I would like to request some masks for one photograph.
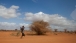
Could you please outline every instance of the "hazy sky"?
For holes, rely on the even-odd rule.
[[[49,22],[50,25],[52,29],[57,29],[62,30],[66,28],[66,29],[71,30],[76,30],[76,0],[0,0],[0,29],[13,29],[18,28],[19,30],[19,27],[23,25],[28,29],[28,28],[32,21],[39,20],[43,20],[47,22]]]

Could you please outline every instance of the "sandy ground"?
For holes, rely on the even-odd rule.
[[[64,33],[57,33],[57,35],[53,34],[54,33],[49,33],[46,35],[39,35],[41,36],[35,35],[27,35],[21,39],[20,36],[16,37],[18,36],[9,35],[16,32],[0,32],[0,43],[76,43],[76,34],[72,34]]]

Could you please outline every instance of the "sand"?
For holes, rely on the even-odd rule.
[[[9,34],[13,33],[15,32],[8,32],[10,31],[4,32],[5,31],[2,32],[1,30],[0,35],[0,43],[76,43],[76,34],[63,33],[57,33],[57,35],[53,34],[54,33],[49,33],[46,35],[27,35],[21,39],[20,36],[16,37],[18,36],[13,36]],[[26,34],[27,34],[27,33],[26,32]]]

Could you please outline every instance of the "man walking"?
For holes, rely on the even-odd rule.
[[[22,33],[21,38],[26,35],[24,33],[24,29],[25,27],[23,25],[21,28],[20,26],[21,33],[21,35]]]

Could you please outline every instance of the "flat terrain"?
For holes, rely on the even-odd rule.
[[[27,35],[21,39],[20,36],[22,35],[18,36],[10,35],[12,34],[16,34],[16,32],[12,32],[6,31],[8,32],[0,31],[0,43],[76,43],[76,34],[63,33],[57,33],[57,35],[53,34],[54,33],[49,33],[46,35]],[[26,32],[26,34],[27,34],[27,33]]]

